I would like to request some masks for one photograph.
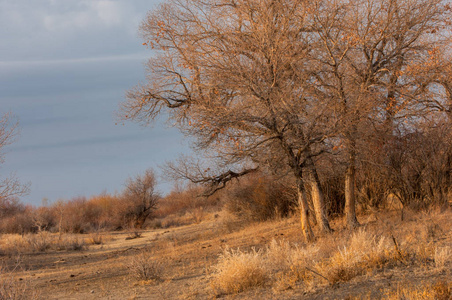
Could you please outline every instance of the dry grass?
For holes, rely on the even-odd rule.
[[[272,275],[273,273],[273,286],[275,291],[290,289],[294,288],[298,282],[310,282],[316,274],[312,270],[314,266],[321,256],[320,248],[315,245],[308,245],[304,247],[300,247],[296,244],[291,245],[289,242],[272,240],[270,244],[267,248],[266,257],[266,262],[267,268]]]
[[[439,217],[435,213],[421,217],[429,220],[425,222],[414,221],[406,224],[404,230],[412,230],[418,232],[416,240],[411,235],[394,237],[392,228],[369,228],[363,227],[355,231],[346,231],[321,238],[315,243],[302,246],[282,240],[272,240],[270,244],[258,251],[254,250],[247,252],[236,250],[228,249],[221,255],[218,263],[214,268],[214,274],[210,283],[216,294],[232,294],[244,291],[250,288],[265,285],[272,286],[275,292],[303,286],[306,291],[314,289],[320,285],[334,285],[340,282],[344,283],[362,275],[373,276],[377,272],[400,267],[417,266],[424,266],[435,267],[437,271],[447,271],[450,267],[452,254],[449,246],[435,246],[434,240],[444,235],[448,231],[440,226],[432,225],[431,220]]]
[[[441,271],[446,270],[448,266],[452,263],[452,251],[450,247],[449,246],[446,246],[442,247],[437,247],[435,250],[433,258],[436,268]]]
[[[205,216],[205,213],[203,207],[196,207],[198,208],[194,208],[191,213],[193,218],[193,222],[197,224],[201,223],[203,220]]]
[[[330,283],[346,282],[357,276],[361,275],[369,271],[380,268],[388,264],[395,264],[398,260],[403,259],[402,255],[396,249],[388,237],[378,237],[362,228],[356,232],[352,234],[348,241],[342,246],[337,248],[337,251],[330,257],[315,266],[318,272],[326,277]]]
[[[254,249],[249,252],[243,252],[239,250],[225,249],[223,253],[220,256],[218,264],[214,268],[214,272],[212,277],[211,285],[216,295],[238,293],[253,287],[264,285],[267,279],[267,271],[264,264],[263,255],[262,251],[257,251]]]
[[[93,233],[92,235],[91,233],[89,237],[85,239],[85,243],[87,244],[94,245],[100,245],[104,244],[105,236],[99,233]]]
[[[11,255],[24,253],[37,252],[44,252],[50,250],[57,250],[78,251],[86,249],[86,243],[85,238],[74,234],[69,234],[59,235],[43,231],[35,234],[20,235],[14,234],[3,235],[0,241],[0,248],[2,253]]]
[[[177,228],[143,231],[141,238],[126,240],[129,232],[114,232],[93,238],[102,240],[103,245],[99,247],[93,246],[86,252],[56,252],[54,241],[59,235],[42,235],[50,246],[42,255],[31,250],[21,256],[25,266],[33,267],[33,271],[21,271],[14,273],[14,278],[31,278],[45,297],[97,299],[101,298],[122,299],[142,298],[147,299],[210,299],[217,296],[227,299],[279,299],[283,300],[322,297],[326,299],[440,299],[450,291],[452,232],[452,212],[433,211],[426,213],[405,212],[403,222],[398,211],[380,212],[366,222],[365,215],[358,216],[364,226],[352,231],[345,229],[339,219],[332,220],[333,234],[319,235],[316,243],[306,244],[301,235],[297,217],[268,222],[242,224],[235,219],[230,219],[227,213],[205,212],[204,220],[199,223]],[[0,243],[2,250],[6,240],[14,241],[19,246],[28,242],[27,236],[2,236]],[[74,235],[89,244],[90,235]],[[107,235],[115,236],[114,243],[107,240]],[[11,258],[6,255],[3,259],[12,265]],[[186,215],[194,222],[193,216]]]
[[[440,281],[435,282],[437,283],[429,284],[424,284],[419,286],[414,286],[410,284],[406,284],[402,286],[398,286],[396,291],[391,292],[387,293],[385,300],[403,300],[407,299],[424,300],[448,300],[452,299],[452,282]]]

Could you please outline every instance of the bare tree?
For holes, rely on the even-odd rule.
[[[121,212],[124,216],[127,222],[130,222],[134,228],[142,228],[147,219],[156,207],[160,196],[155,190],[156,184],[156,179],[153,170],[147,169],[144,174],[128,179],[125,185],[125,189],[122,196],[122,200],[125,204],[124,211]]]
[[[0,181],[0,205],[2,209],[6,209],[6,207],[13,206],[17,205],[17,197],[24,195],[29,192],[29,185],[25,185],[20,183],[18,179],[13,175]],[[17,135],[18,129],[18,122],[14,122],[12,118],[11,114],[4,114],[0,119],[0,164],[4,162],[4,148],[8,145],[12,143]]]
[[[257,167],[268,166],[276,167],[276,162],[280,163],[278,167],[289,170],[297,180],[304,236],[311,241],[313,236],[309,223],[305,186],[311,186],[317,219],[321,229],[327,232],[331,230],[326,215],[323,195],[312,158],[322,153],[322,143],[335,128],[334,120],[327,117],[333,113],[328,101],[317,101],[316,91],[310,88],[310,77],[306,69],[313,41],[311,20],[309,16],[312,7],[306,1],[261,1],[249,0],[240,2],[225,0],[209,2],[189,0],[185,1],[170,1],[148,15],[141,28],[146,44],[158,50],[159,54],[148,62],[149,75],[148,83],[131,90],[122,108],[122,117],[146,123],[153,120],[162,110],[168,110],[171,119],[186,133],[197,138],[196,149],[213,151],[224,166],[236,166],[235,170],[230,170],[211,178],[220,184],[237,175],[246,174]],[[249,169],[237,168],[244,165],[252,165]]]
[[[327,95],[336,99],[340,114],[340,124],[338,134],[339,144],[345,153],[345,210],[349,227],[354,227],[358,224],[355,212],[355,191],[356,161],[360,154],[359,148],[367,138],[377,132],[390,137],[400,122],[409,119],[416,121],[427,116],[426,106],[419,103],[437,103],[431,93],[438,88],[428,88],[433,78],[445,78],[445,69],[434,63],[433,55],[450,39],[450,8],[439,0],[430,1],[420,0],[363,0],[338,2],[326,0],[317,2],[315,17],[317,32],[321,41],[314,57],[318,66],[316,71],[317,87]],[[447,95],[447,80],[438,80],[444,87]]]
[[[197,166],[189,167],[183,163],[176,173],[195,182],[208,183],[213,191],[232,179],[248,174],[259,168],[268,168],[280,172],[291,173],[297,183],[303,233],[308,240],[313,239],[309,218],[307,193],[312,197],[316,221],[324,232],[331,231],[327,217],[325,200],[316,166],[318,157],[328,151],[335,152],[346,166],[345,185],[347,223],[351,228],[358,224],[355,211],[355,188],[356,166],[367,137],[381,130],[391,135],[393,128],[408,117],[414,122],[425,115],[427,106],[437,104],[432,83],[439,84],[450,102],[450,85],[444,69],[431,66],[425,80],[412,67],[431,60],[433,51],[445,40],[441,38],[451,29],[446,17],[450,9],[439,0],[388,0],[318,1],[314,2],[287,0],[219,0],[206,2],[201,0],[170,0],[148,14],[140,29],[146,44],[157,52],[149,61],[147,82],[130,91],[122,107],[122,117],[147,124],[163,112],[168,113],[172,122],[188,135],[196,138],[195,149],[208,153],[218,166],[214,171]]]

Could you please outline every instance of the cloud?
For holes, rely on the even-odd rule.
[[[146,135],[142,133],[140,134],[134,134],[111,136],[106,136],[76,139],[72,140],[61,141],[52,143],[45,144],[39,143],[29,144],[25,144],[16,146],[14,145],[9,147],[10,151],[18,152],[22,152],[44,150],[62,148],[73,147],[92,146],[96,145],[115,144],[140,140],[142,140]]]
[[[138,0],[134,1],[118,0],[35,0],[31,1],[25,0],[0,0],[0,39],[2,43],[0,50],[0,61],[41,60],[91,57],[105,55],[117,55],[144,50],[137,36],[138,26],[148,10],[158,1],[152,1]]]
[[[42,15],[42,22],[47,30],[54,32],[60,31],[59,32],[83,29],[120,26],[126,24],[125,20],[129,17],[134,15],[134,12],[123,2],[103,0],[105,1],[79,1],[73,4],[71,11],[65,9],[67,3],[51,1],[51,5],[49,7],[53,9],[46,12],[46,14]]]
[[[72,58],[54,59],[32,60],[20,60],[4,61],[0,61],[0,68],[28,68],[40,66],[51,66],[77,64],[82,64],[102,62],[116,62],[123,61],[138,60],[142,61],[150,57],[150,53],[146,52],[138,52],[140,53],[135,53],[120,55],[111,55],[95,57]]]
[[[126,176],[136,174],[144,168],[155,165],[176,156],[179,151],[189,152],[188,147],[180,144],[182,136],[176,129],[164,130],[162,125],[157,123],[152,130],[140,128],[138,124],[115,125],[114,114],[118,102],[122,101],[126,90],[145,78],[142,62],[152,54],[143,46],[137,36],[138,25],[149,9],[161,0],[0,0],[0,96],[1,110],[13,112],[19,119],[22,135],[14,144],[9,146],[6,161],[1,167],[3,173],[17,172],[24,182],[31,181],[33,185],[31,194],[22,200],[32,204],[47,196],[53,199],[100,192],[104,189],[113,191],[122,184]]]
[[[117,25],[122,23],[124,15],[122,13],[124,10],[124,5],[118,2],[108,1],[90,1],[89,4],[93,9],[96,13],[100,20],[107,26],[112,26]]]

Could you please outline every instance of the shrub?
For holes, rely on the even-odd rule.
[[[293,188],[284,185],[280,182],[276,182],[269,177],[263,176],[259,177],[255,175],[244,179],[229,188],[227,192],[225,206],[226,210],[243,219],[250,221],[263,221],[277,217],[283,217],[288,215],[295,207]]]
[[[138,255],[132,256],[130,262],[128,266],[130,275],[134,277],[135,279],[140,280],[146,281],[153,280],[157,280],[161,278],[163,267],[162,263],[154,257],[151,252],[145,251],[141,251]]]
[[[24,239],[28,245],[28,249],[27,249],[26,245],[24,250],[30,250],[34,252],[44,252],[51,247],[52,243],[51,238],[51,234],[48,232],[43,231],[36,234],[29,234],[25,236],[24,235]]]
[[[217,194],[209,197],[202,197],[203,189],[201,186],[193,185],[189,185],[184,188],[178,187],[160,201],[157,209],[155,213],[156,217],[163,218],[172,215],[182,216],[188,213],[197,214],[193,212],[202,208],[205,211],[211,208],[217,207],[219,203],[219,198]],[[197,217],[193,216],[196,222]]]
[[[33,208],[29,207],[26,207],[25,210],[17,212],[13,215],[6,217],[0,218],[0,232],[5,233],[16,233],[20,234],[32,232],[34,230],[33,213]]]

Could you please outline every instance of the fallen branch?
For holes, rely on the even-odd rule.
[[[305,267],[305,269],[323,278],[329,282],[331,285],[332,283],[328,278],[317,272],[307,267]]]

